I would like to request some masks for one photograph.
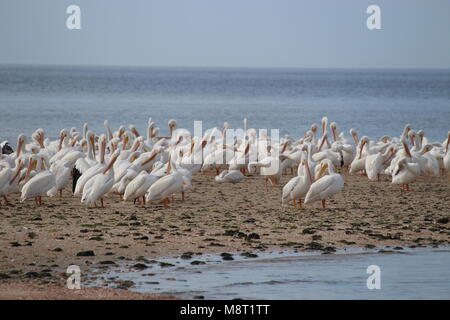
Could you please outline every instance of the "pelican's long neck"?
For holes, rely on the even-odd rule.
[[[25,143],[24,141],[19,139],[18,142],[16,157],[17,158],[19,158],[21,154],[25,152],[25,148],[24,147]]]
[[[107,120],[105,120],[104,124],[105,130],[106,128],[106,133],[107,141],[109,141],[113,139],[113,134],[109,125],[109,121]]]
[[[363,155],[364,148],[368,148],[365,146],[369,143],[366,141],[362,141],[360,142],[361,146],[360,144],[359,155],[359,159],[363,158],[362,157],[362,153]]]
[[[87,154],[88,158],[92,160],[93,159],[95,159],[94,150],[93,152],[94,147],[93,145],[93,141],[89,138],[87,146],[88,148]]]
[[[147,128],[147,140],[149,141],[154,137],[152,136],[153,130],[153,125],[150,121]]]
[[[88,126],[87,123],[84,123],[83,128],[83,138],[86,139],[87,137],[87,133],[89,129],[88,130]]]
[[[145,165],[151,161],[157,156],[158,152],[154,152],[149,158],[142,162],[142,165]]]
[[[29,181],[32,168],[35,160],[31,159],[29,160],[29,164],[25,175],[24,182],[27,183]]]
[[[307,152],[307,158],[308,162],[309,162],[313,163],[312,154],[312,146],[311,143],[308,147]]]
[[[106,145],[106,141],[102,141],[101,144],[99,156],[99,162],[102,164],[104,164],[105,160]]]
[[[309,181],[311,185],[314,181],[314,179],[311,175],[311,174],[310,170],[309,165],[307,160],[305,163],[305,168],[307,172],[307,176],[309,180]]]
[[[113,156],[110,161],[110,162],[103,172],[103,174],[107,174],[109,171],[112,172],[113,172],[113,166],[116,161],[118,157],[118,155],[113,155]]]
[[[16,171],[13,177],[10,181],[9,184],[15,183],[13,182],[16,180],[20,173],[22,169],[22,165],[18,165],[20,166],[17,166]]]
[[[406,154],[409,158],[412,158],[412,156],[409,149],[408,144],[407,146],[406,142],[403,141],[402,143]]]

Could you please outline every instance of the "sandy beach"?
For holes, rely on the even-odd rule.
[[[61,198],[45,198],[43,207],[35,207],[34,201],[20,203],[17,195],[10,198],[11,206],[0,206],[0,299],[48,298],[79,299],[65,287],[67,266],[75,264],[81,267],[82,276],[91,276],[94,269],[105,270],[120,260],[134,264],[169,256],[230,252],[257,252],[281,249],[314,250],[332,254],[336,249],[351,247],[375,248],[388,246],[392,247],[445,246],[450,244],[450,229],[448,205],[450,198],[449,177],[420,177],[411,187],[411,192],[402,192],[398,185],[393,185],[384,176],[381,182],[368,182],[365,176],[343,174],[345,185],[344,190],[329,201],[329,208],[322,209],[319,202],[302,210],[294,209],[291,205],[281,206],[281,186],[265,188],[263,179],[260,175],[249,176],[239,184],[220,184],[215,182],[212,173],[196,175],[193,180],[194,189],[186,194],[186,200],[181,202],[181,195],[176,195],[167,210],[160,204],[137,205],[120,201],[117,195],[106,199],[104,208],[88,208],[66,190]],[[127,290],[83,289],[83,299],[149,299],[162,297],[132,293]],[[283,175],[282,185],[293,176]],[[116,283],[118,288],[127,289],[127,284]],[[38,290],[42,285],[53,290]]]

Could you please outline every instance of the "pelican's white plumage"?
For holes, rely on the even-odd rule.
[[[237,183],[243,180],[245,177],[241,171],[237,170],[223,170],[219,175],[215,177],[215,181],[220,182],[224,182]]]
[[[421,171],[420,167],[418,163],[409,162],[410,160],[405,157],[398,161],[394,170],[392,177],[392,184],[402,184],[403,190],[405,191],[409,191],[408,185],[416,180],[419,175],[420,175]]]
[[[325,206],[325,201],[329,198],[341,191],[344,185],[344,181],[341,175],[334,173],[333,163],[328,159],[327,159],[322,162],[320,171],[323,172],[328,168],[329,174],[324,176],[320,178],[312,184],[305,198],[305,204],[306,204],[321,200],[324,208]]]
[[[155,201],[161,201],[167,199],[171,195],[177,192],[182,188],[183,182],[183,178],[182,174],[178,172],[173,173],[165,176],[156,181],[148,190],[146,198],[146,202]],[[163,203],[167,206],[166,202]]]
[[[26,182],[22,188],[21,198],[21,202],[33,198],[45,196],[49,190],[53,188],[56,184],[56,180],[54,174],[47,170],[38,173],[27,182]]]
[[[108,193],[114,184],[114,171],[113,166],[119,155],[119,151],[116,151],[113,156],[112,156],[108,165],[103,171],[94,176],[88,180],[83,189],[83,193],[82,197],[81,202],[87,205],[96,205],[96,201],[100,199],[103,207],[103,196]]]
[[[302,207],[302,203],[301,199],[307,194],[313,181],[308,165],[308,162],[305,160],[303,160],[299,167],[301,169],[298,176],[292,178],[288,182],[283,188],[282,193],[282,202],[283,204],[292,199],[294,208],[296,207],[296,201],[299,200],[299,209],[303,208]]]
[[[127,186],[124,193],[123,197],[124,201],[129,201],[137,199],[144,197],[149,188],[159,179],[159,177],[148,173],[143,171],[135,177]]]

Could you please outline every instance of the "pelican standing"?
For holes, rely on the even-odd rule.
[[[322,207],[326,209],[326,199],[330,198],[341,191],[344,185],[344,181],[341,175],[334,172],[334,167],[332,163],[329,159],[322,160],[321,166],[319,170],[319,179],[314,182],[311,186],[305,198],[305,204],[306,204],[321,200],[322,202]],[[327,169],[328,171],[329,175],[323,175]]]
[[[116,151],[112,156],[108,165],[104,170],[93,177],[86,183],[83,190],[83,195],[81,201],[87,205],[96,205],[96,201],[100,199],[102,208],[104,206],[103,197],[106,193],[108,193],[114,184],[114,171],[113,166],[117,159],[119,155],[119,151]]]

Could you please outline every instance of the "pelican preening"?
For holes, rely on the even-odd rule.
[[[81,198],[81,202],[89,206],[104,206],[104,200],[115,196],[126,202],[137,202],[146,206],[159,201],[167,208],[175,195],[180,193],[183,201],[186,192],[193,189],[196,174],[206,175],[211,170],[215,171],[214,183],[247,183],[249,175],[263,175],[266,187],[280,188],[284,175],[289,173],[294,176],[282,187],[281,205],[291,202],[294,208],[302,209],[319,200],[325,209],[327,200],[342,191],[345,184],[343,178],[338,172],[360,173],[364,179],[375,182],[390,178],[393,185],[401,185],[401,190],[410,191],[410,185],[420,176],[438,177],[450,174],[450,130],[443,142],[432,142],[427,138],[424,130],[414,130],[411,124],[405,125],[399,137],[382,136],[378,141],[359,134],[355,128],[350,129],[348,139],[337,123],[323,117],[319,125],[314,123],[297,140],[288,134],[278,141],[269,136],[265,130],[250,128],[248,118],[243,121],[242,135],[229,137],[229,123],[206,130],[203,135],[195,136],[188,129],[179,128],[175,119],[167,122],[169,136],[158,136],[159,129],[150,117],[146,123],[147,129],[141,131],[134,125],[123,125],[114,130],[106,119],[100,132],[95,132],[85,123],[80,131],[74,127],[69,129],[63,128],[55,141],[48,138],[44,129],[40,128],[30,134],[29,139],[24,133],[18,136],[15,152],[7,140],[0,144],[0,204],[9,204],[8,195],[21,192],[21,202],[33,198],[36,205],[43,205],[43,197],[61,196],[73,177],[73,196]]]

